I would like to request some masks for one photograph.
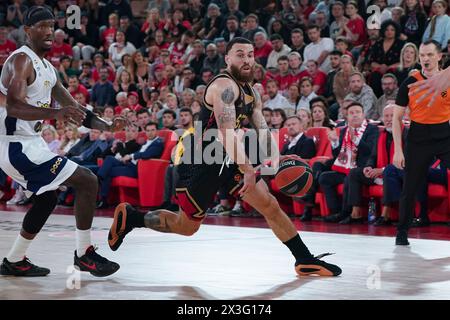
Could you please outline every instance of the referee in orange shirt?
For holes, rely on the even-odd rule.
[[[398,168],[404,168],[405,172],[402,194],[400,200],[400,216],[397,228],[396,245],[409,245],[408,238],[408,230],[412,221],[415,207],[415,196],[420,185],[426,184],[426,178],[429,167],[435,156],[450,166],[450,93],[447,89],[450,85],[435,95],[429,94],[425,89],[431,89],[430,85],[425,85],[423,81],[440,73],[439,62],[442,57],[440,44],[432,39],[421,44],[419,50],[419,57],[422,71],[413,71],[407,79],[401,85],[396,99],[393,123],[393,134],[395,149],[393,163]],[[406,140],[405,153],[403,151],[401,135],[402,129],[402,121],[406,107],[409,107],[411,124]]]

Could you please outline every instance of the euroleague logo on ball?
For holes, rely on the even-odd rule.
[[[296,164],[295,160],[286,160],[288,161],[284,161],[280,164],[280,168],[283,167],[288,166],[292,166],[296,165]]]
[[[310,188],[312,184],[313,179],[312,174],[312,170],[308,163],[304,160],[297,156],[293,155],[280,161],[280,165],[277,173],[275,176],[275,183],[282,193],[289,196],[294,197],[300,197],[305,195]]]

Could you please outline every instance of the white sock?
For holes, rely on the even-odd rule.
[[[88,247],[91,246],[91,229],[83,230],[76,229],[76,236],[77,256],[81,257],[85,254]]]
[[[26,254],[26,252],[28,248],[32,241],[32,240],[25,239],[22,235],[19,234],[14,243],[13,246],[6,257],[6,259],[10,262],[17,262],[23,260]]]

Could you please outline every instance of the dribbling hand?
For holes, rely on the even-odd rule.
[[[82,110],[75,106],[69,105],[59,109],[58,109],[56,114],[54,119],[64,122],[68,123],[67,122],[80,126],[86,116],[86,113]]]
[[[254,170],[247,170],[244,174],[244,184],[242,188],[240,189],[239,193],[241,197],[245,196],[248,192],[250,192],[255,188],[256,182],[256,176]]]

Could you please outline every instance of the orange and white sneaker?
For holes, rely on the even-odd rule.
[[[126,235],[136,227],[133,223],[136,219],[135,215],[143,215],[139,212],[133,207],[128,203],[120,203],[116,208],[114,214],[113,222],[110,229],[108,236],[108,243],[111,249],[111,250],[115,251],[119,248],[123,241]]]
[[[331,255],[331,253],[326,253],[320,255],[302,260],[296,262],[295,266],[295,270],[299,276],[308,276],[312,275],[319,276],[339,276],[342,272],[341,268],[335,265],[326,262],[319,259],[323,258],[325,256]]]

